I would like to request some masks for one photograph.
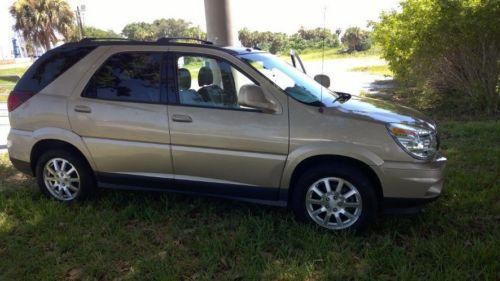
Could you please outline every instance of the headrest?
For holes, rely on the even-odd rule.
[[[190,89],[191,85],[191,75],[189,71],[185,68],[182,68],[178,69],[178,76],[179,90],[185,90]]]
[[[202,67],[199,71],[198,78],[198,82],[199,86],[211,85],[213,82],[213,75],[212,70],[208,67]]]

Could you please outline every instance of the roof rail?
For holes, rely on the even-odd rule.
[[[168,43],[180,41],[193,41],[198,42],[202,44],[213,45],[213,42],[196,38],[182,37],[162,37],[164,38],[160,38],[155,42],[160,43]]]
[[[107,38],[89,37],[85,37],[78,42],[83,43],[87,43],[99,41],[136,41],[136,40],[129,39],[125,38],[121,38],[111,37]]]

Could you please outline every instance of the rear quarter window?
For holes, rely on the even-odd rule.
[[[28,70],[22,77],[16,85],[14,90],[17,91],[37,93],[76,63],[96,48],[94,47],[68,47],[66,48],[57,48],[48,52],[38,59]]]

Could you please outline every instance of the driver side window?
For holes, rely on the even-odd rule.
[[[228,62],[210,57],[185,55],[177,57],[177,77],[179,104],[184,105],[223,108],[231,108],[236,109],[243,108],[238,103],[238,94],[240,89],[243,85],[256,84]]]

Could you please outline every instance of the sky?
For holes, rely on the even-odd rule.
[[[377,20],[381,11],[386,11],[398,8],[400,0],[253,0],[249,1],[239,0],[232,0],[234,30],[239,30],[244,27],[254,30],[293,33],[301,27],[312,28],[325,26],[333,30],[340,28],[344,30],[350,26],[357,26],[365,28],[369,20]],[[111,29],[118,33],[122,31],[123,27],[128,23],[141,21],[148,22],[161,18],[181,18],[201,27],[205,31],[204,0],[141,0],[137,1],[113,0],[68,0],[71,6],[75,8],[79,5],[85,5],[84,24],[104,29]],[[11,44],[13,19],[8,12],[8,7],[15,1],[11,0],[0,0],[0,57],[11,51]]]

